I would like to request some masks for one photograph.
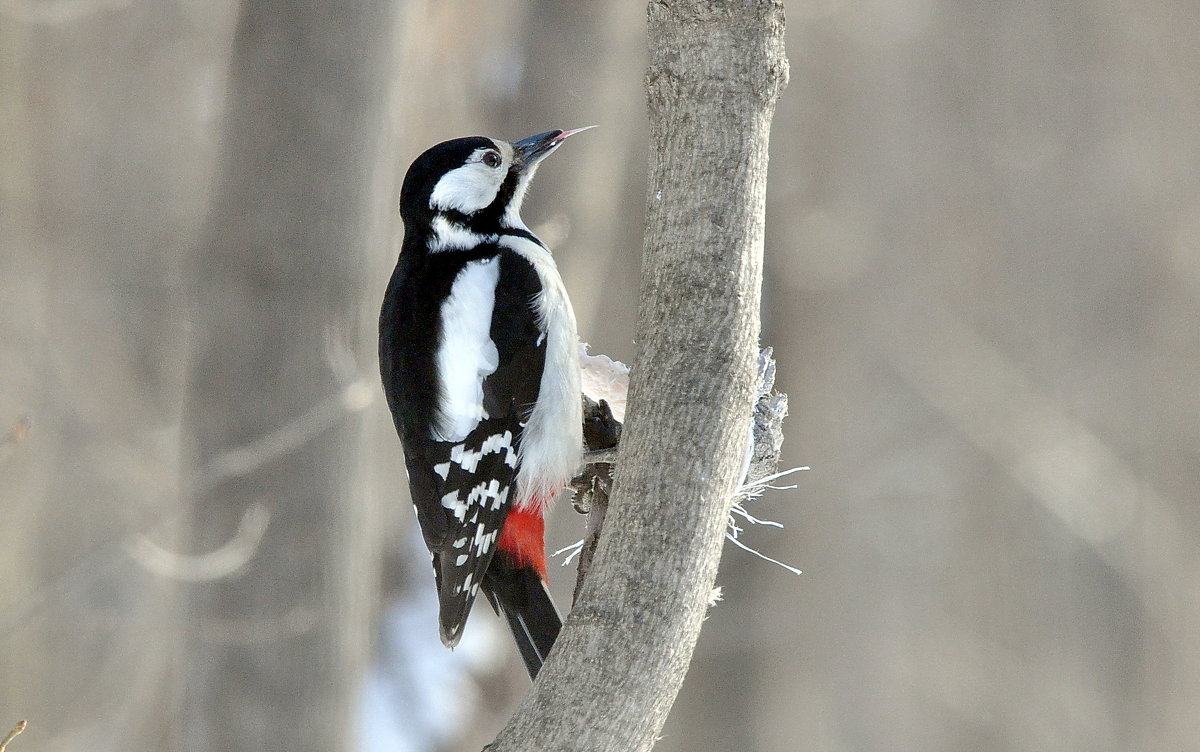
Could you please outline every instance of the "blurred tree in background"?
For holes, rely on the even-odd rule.
[[[422,749],[479,749],[525,690],[506,643],[487,641],[486,610],[471,625],[481,635],[475,660],[433,646],[404,653],[436,625],[394,616],[394,604],[429,587],[427,564],[413,555],[399,449],[374,382],[372,324],[397,248],[396,187],[410,159],[432,142],[477,132],[511,139],[553,127],[601,125],[541,172],[524,214],[555,250],[593,349],[630,362],[646,160],[644,7],[638,3],[464,2],[337,5],[123,0],[2,0],[0,25],[0,434],[32,415],[29,437],[0,446],[0,721],[32,721],[13,749],[360,748],[380,743],[363,707],[408,712],[433,693],[420,661],[456,660],[455,713],[465,731],[431,731]],[[814,466],[795,491],[768,496],[757,509],[788,528],[749,533],[751,544],[806,571],[800,578],[730,549],[718,578],[727,598],[711,614],[660,750],[1094,750],[1198,748],[1200,691],[1200,491],[1200,18],[1182,0],[1026,4],[821,1],[788,5],[791,82],[776,111],[768,201],[764,343],[775,346],[782,390],[790,393],[789,464]],[[406,691],[375,705],[366,674],[369,652],[413,660]],[[582,520],[560,504],[549,548],[580,538]],[[564,603],[572,577],[551,572]]]

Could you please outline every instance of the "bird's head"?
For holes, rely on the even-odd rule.
[[[431,226],[435,217],[441,215],[454,224],[466,226],[477,232],[494,232],[506,229],[525,229],[519,213],[526,191],[540,161],[557,149],[565,139],[588,128],[567,131],[553,130],[510,143],[485,137],[470,137],[451,140],[435,145],[420,155],[411,165],[404,179],[400,200],[401,215],[408,230]]]

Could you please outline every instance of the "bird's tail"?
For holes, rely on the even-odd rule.
[[[512,566],[504,552],[497,552],[481,585],[493,609],[506,620],[532,680],[536,678],[559,633],[562,622],[545,583],[533,566]]]

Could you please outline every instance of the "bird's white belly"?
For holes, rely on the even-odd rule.
[[[538,399],[525,425],[519,457],[517,506],[525,507],[532,503],[547,504],[559,490],[567,484],[577,471],[582,451],[582,405],[576,320],[565,288],[549,251],[526,238],[508,235],[500,237],[500,243],[521,255],[534,266],[542,282],[543,289],[534,302],[546,340],[546,352]]]

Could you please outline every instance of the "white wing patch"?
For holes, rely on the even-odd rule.
[[[438,409],[433,428],[433,439],[441,441],[461,441],[486,417],[483,405],[483,381],[498,367],[498,351],[490,336],[491,322],[499,273],[499,258],[468,263],[454,280],[450,293],[441,308],[441,334],[437,355],[437,369],[439,381]]]
[[[513,447],[513,436],[511,431],[506,431],[502,434],[494,434],[485,439],[478,451],[466,449],[464,443],[453,446],[450,453],[450,461],[469,473],[475,473],[480,459],[489,454],[504,452],[504,462],[510,467],[516,467],[517,461],[516,451]],[[443,480],[448,476],[449,467],[447,462],[447,468]],[[441,475],[440,465],[434,468]]]
[[[467,510],[467,503],[458,499],[458,494],[456,491],[445,494],[440,501],[442,507],[452,512],[459,521],[464,521]]]

